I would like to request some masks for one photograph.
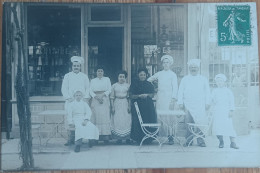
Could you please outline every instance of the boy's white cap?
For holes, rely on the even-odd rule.
[[[188,64],[188,66],[194,65],[200,67],[200,59],[190,59],[187,64]]]
[[[75,96],[76,92],[81,92],[83,95],[84,92],[80,89],[75,89],[73,93]]]
[[[81,64],[85,63],[84,62],[84,58],[79,56],[72,56],[71,59],[72,64],[74,62],[79,62]]]
[[[169,55],[163,55],[161,58],[162,63],[164,61],[162,60],[168,59],[170,63],[171,66],[173,63],[173,57]]]
[[[215,81],[219,79],[221,79],[225,82],[227,79],[225,75],[223,74],[217,74],[215,77]]]

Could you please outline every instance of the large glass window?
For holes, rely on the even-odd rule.
[[[185,29],[184,26],[186,19],[186,13],[185,9],[183,5],[173,6],[158,6],[154,5],[148,6],[147,5],[143,6],[137,5],[139,6],[131,6],[131,44],[132,50],[131,49],[132,60],[132,76],[135,77],[138,67],[146,67],[151,75],[152,75],[158,71],[162,70],[162,64],[160,60],[161,57],[166,54],[171,55],[174,59],[174,63],[172,69],[177,75],[179,80],[184,76],[185,72],[184,67],[185,67],[184,52],[184,33]]]
[[[74,55],[80,55],[81,49],[81,15],[80,8],[72,8],[65,6],[29,6],[27,12],[28,43],[28,61],[29,83],[29,90],[30,96],[57,96],[61,95],[61,88],[62,80],[65,74],[71,71],[70,57]]]

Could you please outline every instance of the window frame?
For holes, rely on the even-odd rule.
[[[24,9],[23,13],[24,17],[24,36],[25,38],[24,45],[26,49],[25,51],[27,52],[28,44],[28,19],[27,15],[28,11],[28,7],[33,7],[33,6],[37,7],[41,6],[60,7],[76,8],[80,10],[81,32],[81,43],[80,47],[81,49],[80,53],[82,57],[84,54],[84,18],[83,20],[84,14],[84,6],[83,6],[80,4],[75,4],[57,3],[24,3]],[[38,95],[34,96],[29,96],[31,101],[35,99],[33,98],[37,98],[38,101],[42,101],[51,100],[48,98],[54,98],[59,100],[64,97],[61,95],[58,96],[54,95],[47,96],[45,95]],[[16,92],[13,86],[12,89],[12,100],[15,101],[16,101]],[[16,68],[14,69],[12,73],[12,85],[14,85],[15,80]],[[26,52],[25,57],[26,61],[26,65],[28,68],[28,55]],[[83,73],[85,69],[83,68],[81,70]],[[27,67],[27,75],[29,71]]]
[[[117,4],[89,4],[87,8],[87,24],[105,24],[103,25],[110,24],[123,24],[124,20],[123,21],[124,17],[123,8],[123,4],[119,4],[115,3]],[[116,21],[92,21],[91,16],[91,11],[92,9],[90,8],[95,7],[101,7],[103,6],[108,6],[112,7],[119,6],[120,8],[120,20]]]

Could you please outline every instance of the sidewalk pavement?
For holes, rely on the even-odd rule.
[[[47,145],[48,146],[42,145],[40,151],[37,145],[33,146],[35,169],[38,170],[57,170],[61,169],[65,170],[78,169],[114,169],[119,168],[123,169],[130,168],[172,168],[195,167],[260,167],[260,129],[254,129],[249,135],[243,136],[238,136],[236,140],[240,149],[237,150],[229,148],[230,143],[229,138],[225,138],[225,146],[222,150],[218,148],[218,139],[214,136],[208,136],[206,140],[207,148],[202,148],[195,145],[182,149],[180,145],[176,144],[172,145],[164,144],[160,149],[155,141],[152,145],[145,145],[139,150],[139,146],[127,145],[117,145],[113,143],[108,145],[100,144],[89,149],[86,145],[82,145],[81,152],[77,153],[73,152],[73,146],[69,147],[64,146],[65,140],[63,139],[51,139]],[[10,140],[2,140],[1,159],[1,170],[12,170],[19,169],[22,163],[21,159],[19,159],[19,139],[14,139]]]

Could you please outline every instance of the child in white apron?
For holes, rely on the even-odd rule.
[[[238,149],[239,148],[236,144],[235,141],[236,133],[233,126],[232,118],[235,107],[234,104],[234,96],[231,90],[225,86],[226,78],[227,77],[223,74],[217,74],[215,78],[216,83],[218,87],[219,88],[215,88],[212,92],[213,112],[213,120],[212,133],[218,137],[219,141],[219,148],[223,148],[224,146],[223,136],[229,136],[231,141],[230,148]]]
[[[70,105],[68,111],[68,120],[69,126],[75,126],[75,147],[74,151],[79,153],[83,138],[84,139],[85,139],[92,140],[90,139],[98,140],[99,138],[99,133],[98,129],[94,124],[90,122],[91,115],[92,113],[90,108],[86,102],[82,99],[84,94],[80,91],[75,91],[74,94],[74,100]]]

